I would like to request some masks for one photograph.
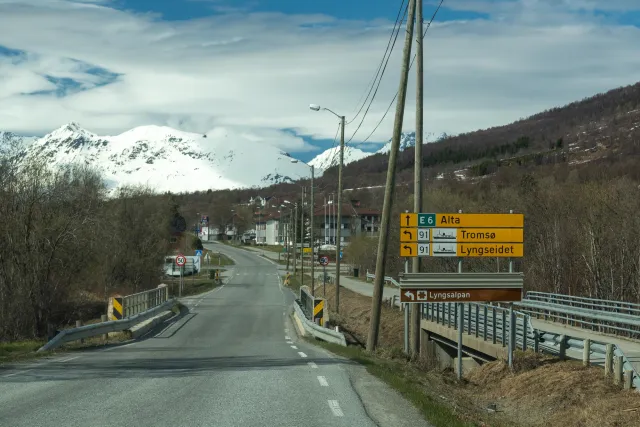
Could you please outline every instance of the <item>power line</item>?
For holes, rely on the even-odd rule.
[[[366,142],[375,132],[385,118],[388,113],[393,105],[397,97],[399,92],[397,91],[383,116],[370,134],[362,141],[356,144],[351,145],[355,147]],[[434,12],[432,16],[423,33],[422,39],[424,39],[428,30],[444,1],[445,0],[441,0],[438,6]],[[409,68],[410,70],[416,58],[416,54],[415,53],[410,64]]]
[[[351,121],[346,123],[349,124],[356,120],[356,119],[364,107],[369,97],[384,63],[392,41],[396,32],[396,27],[399,33],[399,27],[402,21],[400,17],[402,12],[405,0],[402,0],[400,7],[397,14],[393,28],[391,33],[383,56],[381,60],[375,75],[374,76],[367,86],[370,86],[366,97],[363,103],[358,111]],[[366,87],[365,90],[358,101],[358,105],[359,104],[366,91]],[[406,9],[405,12],[406,15]]]
[[[362,125],[371,106],[379,89],[384,73],[386,69],[399,34],[401,26],[398,26],[398,30],[395,35],[395,37],[388,56],[387,56],[382,73],[372,97],[362,119],[358,125],[358,126],[347,142],[348,144],[352,140]],[[408,2],[403,15],[403,21],[408,11],[409,2]]]

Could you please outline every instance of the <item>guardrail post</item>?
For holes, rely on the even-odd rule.
[[[497,339],[497,316],[496,307],[492,305],[492,343],[496,345]]]
[[[618,385],[622,384],[623,378],[623,356],[616,356],[615,358],[614,369],[614,383]]]
[[[505,347],[506,343],[506,311],[502,310],[502,337],[501,341],[502,347]]]
[[[488,309],[487,305],[484,305],[484,310],[483,333],[483,340],[486,341],[487,339],[487,323],[488,313]]]
[[[477,338],[479,335],[479,310],[480,308],[478,304],[475,304],[475,337]]]
[[[106,314],[102,314],[101,317],[101,322],[103,322],[103,323],[107,321],[107,316]],[[105,333],[103,336],[103,338],[105,341],[108,340],[108,333]]]
[[[534,351],[535,353],[539,353],[539,331],[534,329],[533,334],[534,332]]]
[[[454,330],[460,329],[459,328],[459,308],[456,303],[456,308],[453,314],[453,326]],[[450,305],[446,306],[448,307],[450,311]]]
[[[583,366],[589,366],[590,364],[590,354],[591,340],[586,338],[583,342],[584,345],[583,350]]]
[[[564,334],[559,337],[559,359],[561,360],[565,360],[566,358],[567,342],[567,338]]]
[[[606,344],[605,363],[605,378],[606,378],[611,376],[613,372],[613,362],[614,348],[613,344]]]
[[[632,389],[633,387],[633,371],[631,370],[626,370],[624,374],[624,388],[628,390]]]
[[[522,330],[523,328],[522,334],[523,338],[522,345],[522,349],[523,351],[527,351],[528,346],[527,337],[527,333],[528,329],[527,327],[529,319],[528,320],[528,315],[523,316],[523,325]]]
[[[452,327],[454,322],[454,317],[451,306],[451,303],[447,303],[448,319],[448,327]]]

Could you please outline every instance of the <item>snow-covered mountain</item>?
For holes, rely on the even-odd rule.
[[[206,135],[185,132],[162,126],[143,126],[135,128],[116,136],[99,136],[83,129],[77,123],[70,123],[31,143],[22,152],[22,159],[45,159],[50,166],[61,166],[71,163],[87,164],[101,171],[107,185],[113,189],[123,185],[146,185],[160,192],[189,192],[206,190],[247,188],[297,180],[309,174],[308,166],[300,163],[292,163],[292,157],[275,147],[246,138],[239,140],[227,137],[225,129],[218,129]]]
[[[415,132],[401,133],[400,144],[400,151],[404,151],[406,149],[411,147],[415,147],[415,142],[416,136]],[[392,142],[391,138],[383,147],[379,149],[376,153],[383,154],[389,154],[391,148]]]
[[[309,163],[309,165],[313,165],[316,169],[323,171],[331,167],[339,164],[339,146],[337,146],[326,150],[314,158]],[[373,153],[363,151],[357,148],[345,146],[343,161],[345,165],[369,156]]]
[[[357,161],[375,154],[389,154],[392,142],[391,138],[385,145],[375,152],[369,152],[353,147],[345,145],[344,161],[344,165]],[[335,166],[339,164],[339,147],[334,147],[321,153],[308,163],[321,170],[325,170],[332,166]],[[408,148],[415,146],[415,132],[401,133],[400,147],[400,151],[403,151]]]

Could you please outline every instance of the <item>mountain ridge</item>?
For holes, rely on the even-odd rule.
[[[77,122],[70,122],[58,128],[41,138],[23,139],[7,132],[1,133],[6,142],[19,146],[19,161],[42,160],[54,167],[78,163],[93,166],[101,172],[111,192],[124,185],[146,185],[160,192],[187,192],[192,191],[252,188],[287,182],[293,182],[308,175],[308,166],[294,163],[291,156],[276,147],[247,139],[234,139],[230,142],[225,129],[220,128],[203,135],[181,131],[164,126],[149,125],[136,127],[114,136],[101,136],[83,128]]]

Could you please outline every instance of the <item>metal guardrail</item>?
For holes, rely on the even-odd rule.
[[[518,304],[521,310],[543,320],[550,320],[570,326],[578,327],[604,333],[638,339],[640,335],[640,304],[629,303],[617,301],[605,300],[529,291],[526,295],[525,300]]]
[[[120,332],[129,329],[138,324],[141,323],[170,308],[178,302],[175,298],[146,311],[137,314],[125,319],[105,322],[73,328],[63,330],[38,350],[38,352],[54,349],[66,343],[113,332]]]
[[[389,276],[385,276],[384,278],[385,282],[390,283],[399,288],[401,286],[400,285],[393,277]],[[375,279],[375,273],[369,273],[368,269],[366,272],[366,279]]]
[[[541,352],[552,355],[565,357],[583,361],[585,340],[581,338],[558,334],[553,332],[535,329],[531,322],[531,315],[521,311],[513,310],[516,318],[515,333],[515,348],[524,350],[531,349],[535,352]],[[474,336],[479,339],[506,347],[508,343],[511,326],[509,321],[508,308],[490,304],[474,303],[465,303],[463,326],[463,333]],[[458,320],[458,311],[455,303],[423,303],[422,318],[457,330]],[[607,342],[596,340],[589,340],[589,363],[599,366],[605,366],[606,352]],[[632,371],[632,381],[635,388],[640,390],[640,376],[619,346],[613,345],[613,355],[622,357],[624,371]]]
[[[327,342],[338,344],[345,347],[347,346],[345,337],[342,333],[317,325],[313,322],[309,321],[303,312],[298,302],[294,302],[294,313],[306,331],[315,337],[323,340]]]
[[[600,332],[615,331],[618,336],[621,332],[628,336],[635,337],[640,336],[640,304],[622,302],[529,291],[521,302],[514,302],[515,328],[515,347],[523,350],[532,349],[533,351],[580,360],[584,358],[585,339],[533,328],[531,317],[547,321],[551,320],[572,326],[577,326],[589,330],[584,325]],[[495,304],[465,303],[463,332],[480,339],[507,347],[510,329],[508,308]],[[423,303],[422,317],[457,330],[458,326],[458,311],[455,303]],[[607,343],[600,339],[594,340],[589,339],[589,363],[599,366],[605,365]],[[632,371],[632,382],[635,388],[640,391],[640,374],[631,363],[620,347],[613,345],[613,355],[622,357],[624,371]],[[367,279],[372,279],[376,276],[367,272]],[[386,281],[394,280],[389,277],[384,277]]]
[[[314,296],[310,293],[310,289],[303,285],[300,289],[300,304],[306,318],[312,320],[313,316],[314,300]]]
[[[123,297],[123,317],[127,318],[150,309],[158,306],[169,300],[169,287],[160,287],[157,288]]]

